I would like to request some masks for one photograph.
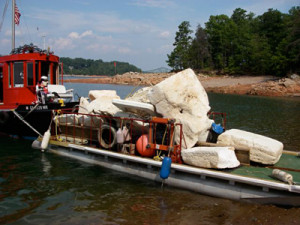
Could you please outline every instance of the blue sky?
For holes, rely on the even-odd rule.
[[[287,13],[292,6],[299,6],[299,0],[173,0],[50,0],[16,0],[21,16],[20,25],[16,27],[16,46],[31,43],[43,47],[43,36],[45,36],[46,47],[50,47],[58,56],[62,57],[100,59],[104,61],[122,61],[131,63],[144,70],[148,70],[166,66],[167,55],[173,50],[174,37],[179,25],[182,21],[189,21],[194,32],[199,23],[203,28],[210,15],[226,14],[230,17],[234,9],[242,8],[259,16],[270,8],[277,9],[282,12]],[[9,54],[11,46],[11,4],[10,2],[0,34],[0,55]],[[0,0],[0,18],[1,18],[6,0]]]

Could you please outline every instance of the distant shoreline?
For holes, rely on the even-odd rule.
[[[196,74],[199,80],[207,92],[230,94],[247,95],[271,96],[292,97],[300,97],[300,79],[280,78],[272,76],[209,76],[201,74]],[[89,83],[110,84],[150,86],[154,85],[174,74],[175,73],[142,73],[131,72],[121,75],[110,76],[100,75],[63,75],[67,77],[70,76],[76,76],[81,78],[64,79],[64,82],[69,83]]]

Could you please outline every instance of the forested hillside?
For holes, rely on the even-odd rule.
[[[111,76],[117,74],[115,73],[121,74],[132,71],[133,72],[141,72],[141,69],[140,69],[135,66],[128,63],[115,61],[117,62],[103,62],[101,59],[97,60],[78,58],[74,58],[76,59],[61,57],[60,60],[63,64],[64,74],[85,75],[107,75]]]
[[[290,8],[288,15],[277,10],[271,9],[261,15],[257,16],[240,8],[235,9],[230,17],[226,15],[222,15],[210,16],[209,21],[205,23],[205,27],[198,26],[194,37],[190,36],[193,32],[188,21],[184,21],[179,25],[174,44],[174,50],[168,56],[167,64],[175,70],[179,70],[187,68],[192,68],[198,70],[215,70],[221,73],[238,74],[264,74],[284,76],[290,73],[300,73],[300,6]]]

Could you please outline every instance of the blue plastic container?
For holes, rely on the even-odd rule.
[[[160,173],[160,177],[163,179],[167,179],[169,177],[171,166],[172,161],[170,157],[164,157],[161,168]]]
[[[212,123],[212,129],[215,133],[220,134],[224,132],[224,129],[220,124]]]

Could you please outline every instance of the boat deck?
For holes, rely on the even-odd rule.
[[[253,165],[241,165],[239,168],[222,170],[201,168],[179,163],[172,163],[170,176],[163,181],[159,176],[162,163],[151,158],[143,157],[135,155],[126,154],[111,150],[107,150],[81,143],[74,143],[74,140],[68,141],[60,141],[52,137],[49,144],[47,151],[63,156],[94,164],[120,172],[159,182],[163,182],[168,185],[201,193],[207,195],[235,200],[255,202],[265,204],[272,204],[288,206],[300,206],[300,170],[299,172],[300,158],[295,155],[284,153],[278,163],[272,167],[265,167]],[[271,175],[274,168],[280,169],[292,175],[295,183],[291,185],[275,179]],[[34,141],[32,146],[37,149],[41,149],[41,139]],[[282,167],[288,167],[284,170]]]
[[[280,159],[275,165],[269,166],[264,166],[260,164],[250,163],[252,164],[241,164],[239,167],[231,169],[222,169],[224,170],[216,169],[207,169],[213,171],[226,173],[234,175],[240,175],[244,177],[259,179],[281,183],[285,183],[277,179],[272,176],[273,169],[279,169],[288,173],[293,176],[293,180],[296,185],[300,185],[300,158],[296,152],[285,151],[282,155]],[[51,142],[55,145],[64,145],[69,143],[74,145],[74,141],[72,138],[69,140],[64,140],[63,142],[57,141],[53,141],[57,138],[53,136]],[[100,149],[98,150],[109,152],[122,155],[127,155],[122,153],[111,150]],[[137,158],[145,159],[157,162],[151,158],[147,158],[140,156],[133,156]],[[78,143],[81,147],[89,146],[83,143]],[[177,164],[180,165],[184,165],[186,164]],[[201,168],[204,169],[206,168]]]
[[[275,165],[267,167],[251,165],[252,166],[243,165],[237,168],[229,170],[226,171],[229,173],[239,175],[256,178],[273,181],[277,181],[282,183],[282,182],[272,177],[272,170],[276,168],[284,171],[292,175],[293,176],[293,180],[296,184],[300,184],[300,157],[290,154],[282,154],[282,155],[279,161]]]

